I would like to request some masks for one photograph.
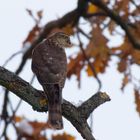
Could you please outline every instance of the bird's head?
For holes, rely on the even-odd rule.
[[[59,46],[64,48],[68,48],[72,46],[70,39],[70,37],[66,34],[62,32],[58,32],[52,35],[51,36],[51,37],[55,43]]]

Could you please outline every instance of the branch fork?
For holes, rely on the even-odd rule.
[[[87,120],[90,114],[91,113],[100,105],[110,100],[109,96],[104,92],[98,92],[95,94],[90,98],[84,102],[78,107],[74,106],[73,104],[68,101],[64,99],[63,101],[62,108],[62,113],[65,118],[70,121],[77,130],[81,135],[84,139],[89,140],[95,140],[94,136],[93,136],[89,126],[87,122]],[[41,112],[47,112],[48,110],[46,96],[44,99],[44,96],[43,91],[38,90],[34,88],[27,82],[22,79],[15,74],[2,67],[0,67],[0,84],[8,90],[12,92],[20,98],[32,106],[34,110]]]

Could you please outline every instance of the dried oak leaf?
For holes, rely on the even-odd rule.
[[[88,14],[92,14],[98,11],[99,8],[93,4],[90,3],[88,6],[87,11]]]
[[[63,134],[59,134],[54,136],[52,136],[52,140],[74,140],[76,139],[72,136],[68,134],[64,133]]]
[[[49,127],[48,123],[44,122],[40,122],[34,121],[33,122],[29,122],[29,123],[32,127],[34,131],[34,135],[39,135],[42,130],[49,128]]]
[[[119,72],[123,72],[126,71],[127,67],[127,59],[125,58],[126,59],[121,59],[120,63],[119,61],[118,64],[118,68],[117,68]]]
[[[37,15],[39,19],[42,19],[43,15],[43,10],[41,10],[37,12]]]
[[[108,62],[110,59],[110,55],[109,51],[110,51],[108,47],[107,48],[107,43],[108,41],[102,33],[102,29],[98,26],[96,27],[94,27],[92,33],[92,41],[91,39],[87,47],[85,52],[88,57],[93,59],[93,60],[92,64],[94,68],[96,73],[98,74],[99,73],[104,73],[105,69],[107,66]],[[88,66],[86,70],[88,75],[88,76],[92,76],[93,74],[93,72],[92,72],[90,67]]]
[[[112,20],[111,19],[108,25],[108,29],[110,33],[111,35],[115,29],[115,28],[117,24]]]
[[[125,87],[129,82],[129,75],[127,74],[125,74],[123,78],[122,83],[121,90],[123,91]]]
[[[130,8],[129,7],[129,2],[131,1],[127,0],[117,0],[116,2],[115,0],[114,8],[115,10],[114,11],[121,16],[122,19],[126,21],[128,20],[129,15],[130,11],[129,13]]]
[[[135,40],[136,43],[137,41],[137,44],[140,44],[140,21],[136,21],[133,26],[127,26],[129,27],[129,31]]]
[[[124,42],[118,47],[117,48],[113,48],[111,49],[112,53],[117,54],[119,52],[118,58],[119,56],[120,60],[118,64],[118,69],[121,73],[122,72],[126,71],[127,67],[127,61],[131,62],[131,64],[136,63],[136,64],[140,64],[140,51],[133,48],[131,44],[128,39],[129,38],[125,38]]]
[[[17,123],[21,122],[24,118],[25,117],[18,116],[14,116],[13,120]]]
[[[23,42],[23,47],[27,47],[27,49],[30,47],[34,40],[36,40],[36,39],[39,35],[41,31],[42,28],[39,26],[39,24],[42,18],[42,12],[44,11],[41,10],[37,12],[37,17],[39,18],[35,18],[31,10],[27,9],[26,10],[33,20],[34,20],[35,24],[31,30],[31,32],[30,30],[27,36]]]
[[[72,27],[72,24],[69,24],[64,27],[62,29],[63,32],[69,35],[73,35],[74,33],[74,27]]]
[[[140,116],[140,95],[138,90],[136,90],[134,91],[135,97],[136,110],[139,114]]]
[[[25,40],[23,42],[23,46],[26,46],[24,44],[28,42],[29,43],[31,44],[36,38],[40,32],[41,30],[41,28],[37,25],[35,25],[29,33]]]
[[[79,79],[80,74],[82,67],[83,69],[84,64],[83,63],[84,59],[82,53],[79,53],[76,58],[70,58],[70,61],[67,67],[68,68],[67,72],[68,70],[67,75],[67,77],[70,78],[73,74],[79,77],[76,78]]]

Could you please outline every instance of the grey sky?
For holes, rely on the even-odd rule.
[[[109,65],[106,75],[100,75],[103,85],[102,91],[107,92],[110,96],[112,101],[104,104],[95,110],[94,115],[94,136],[99,140],[139,140],[140,134],[139,132],[140,128],[140,122],[139,117],[135,110],[134,97],[132,93],[132,86],[128,87],[124,94],[121,94],[120,88],[122,76],[116,70],[116,61],[117,61],[114,57],[113,60]],[[9,56],[17,51],[21,49],[22,43],[31,28],[34,24],[33,20],[29,17],[25,9],[28,8],[34,11],[34,14],[38,10],[44,9],[44,17],[42,23],[44,26],[44,23],[62,16],[67,12],[75,8],[77,0],[58,0],[60,1],[52,0],[11,0],[1,0],[0,3],[0,42],[1,40],[0,49],[0,65],[2,65]],[[74,76],[70,79],[72,80],[67,80],[65,88],[63,92],[64,97],[68,100],[76,103],[80,100],[84,100],[91,96],[97,89],[97,85],[96,81],[92,77],[88,79],[86,73],[82,72],[82,88],[80,89],[77,88],[77,82]],[[22,114],[28,117],[32,120],[40,120],[44,121],[48,119],[47,118],[45,113],[40,113],[34,112],[28,104],[24,103],[24,105],[19,109],[18,114]],[[65,120],[64,132],[65,131],[77,137],[77,140],[82,140],[81,136],[69,122]],[[29,81],[32,76],[32,73],[30,69],[30,60],[26,67],[20,76],[28,81]],[[14,71],[17,67],[20,62],[21,55],[19,55],[10,62],[7,67],[10,70]],[[11,94],[12,99],[13,98],[15,106],[18,99],[15,95]],[[41,87],[36,81],[33,86],[40,89]],[[53,133],[58,133],[55,131],[49,130],[47,134],[50,135]],[[0,94],[0,98],[3,96]],[[69,50],[66,51],[69,53]],[[64,131],[60,131],[61,133]]]

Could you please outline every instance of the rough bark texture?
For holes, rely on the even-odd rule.
[[[77,107],[75,106],[71,103],[65,100],[63,100],[62,109],[62,113],[65,118],[70,121],[77,130],[81,135],[84,139],[89,140],[95,140],[94,136],[92,134],[89,126],[87,122],[87,119],[91,112],[100,105],[106,102],[106,101],[110,101],[110,99],[108,95],[105,93],[99,92],[95,94],[91,97],[91,98],[84,102],[81,106]],[[2,67],[0,67],[0,85],[1,85],[7,89],[12,92],[20,98],[31,105],[32,106],[34,110],[42,112],[47,112],[48,108],[47,107],[47,99],[45,98],[44,97],[43,91],[40,91],[34,88],[27,82],[22,79],[13,73]]]

